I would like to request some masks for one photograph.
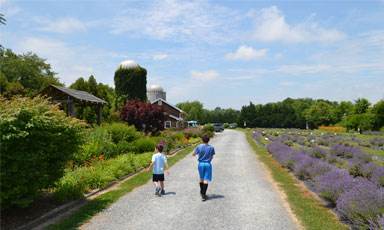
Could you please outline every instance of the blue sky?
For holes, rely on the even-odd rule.
[[[217,107],[239,109],[251,101],[256,104],[280,101],[288,97],[295,98],[311,97],[315,99],[344,100],[353,101],[360,97],[366,97],[372,104],[384,98],[384,0],[346,1],[342,0],[328,1],[282,1],[234,1],[185,1],[171,0],[167,1],[89,0],[0,0],[0,11],[6,17],[6,26],[0,26],[0,44],[18,53],[33,52],[46,59],[61,81],[68,86],[78,78],[94,75],[97,81],[114,87],[114,73],[120,62],[129,59],[134,60],[148,71],[147,79],[148,85],[159,84],[167,91],[167,100],[174,104],[185,101],[200,100],[208,110]]]

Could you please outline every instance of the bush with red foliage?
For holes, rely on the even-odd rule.
[[[160,131],[164,130],[164,123],[165,119],[164,110],[161,108],[146,102],[142,102],[137,99],[133,100],[128,100],[126,104],[120,109],[120,119],[122,122],[126,122],[130,125],[134,125],[138,131],[143,131],[147,133],[151,132],[155,134]]]

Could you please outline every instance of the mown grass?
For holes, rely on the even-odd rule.
[[[144,171],[140,173],[128,180],[121,184],[121,188],[117,190],[113,190],[101,195],[90,201],[82,207],[75,213],[66,219],[63,220],[56,224],[49,226],[44,229],[53,230],[62,230],[77,229],[81,226],[89,221],[92,217],[96,215],[101,211],[109,206],[113,203],[117,201],[120,197],[130,192],[135,188],[142,185],[146,184],[152,177],[152,173]],[[170,167],[190,153],[194,149],[196,145],[193,145],[186,148],[173,157],[169,158],[168,161]]]
[[[376,156],[383,157],[384,157],[384,151],[376,150],[364,147],[363,149],[362,147],[362,151]]]
[[[336,230],[349,229],[349,227],[339,221],[339,219],[326,207],[307,190],[299,186],[299,181],[293,176],[287,173],[287,170],[281,167],[279,163],[268,153],[265,147],[259,147],[252,138],[250,132],[242,130],[246,135],[247,140],[259,158],[259,160],[265,164],[269,168],[274,179],[287,196],[287,200],[294,213],[297,217],[305,229],[312,230],[320,230],[329,229]]]

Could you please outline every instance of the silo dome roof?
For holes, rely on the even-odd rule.
[[[140,67],[139,66],[134,60],[124,60],[126,61],[122,61],[119,65],[119,68],[128,69]]]
[[[162,91],[163,92],[164,91],[162,87],[158,85],[153,85],[149,87],[148,90],[149,91]]]

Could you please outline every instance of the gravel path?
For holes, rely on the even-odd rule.
[[[154,194],[154,187],[152,182],[138,188],[125,196],[95,217],[81,229],[109,229],[113,230],[124,229],[194,229],[276,229],[280,230],[291,229],[299,229],[283,206],[281,198],[274,190],[272,185],[268,180],[263,168],[247,142],[244,133],[232,130],[226,130],[219,134],[209,143],[215,147],[216,153],[212,163],[213,167],[213,180],[209,185],[207,195],[211,198],[202,203],[199,193],[199,180],[197,168],[197,158],[190,155],[186,157],[171,168],[171,176],[166,176],[165,187],[166,195],[159,197]]]

